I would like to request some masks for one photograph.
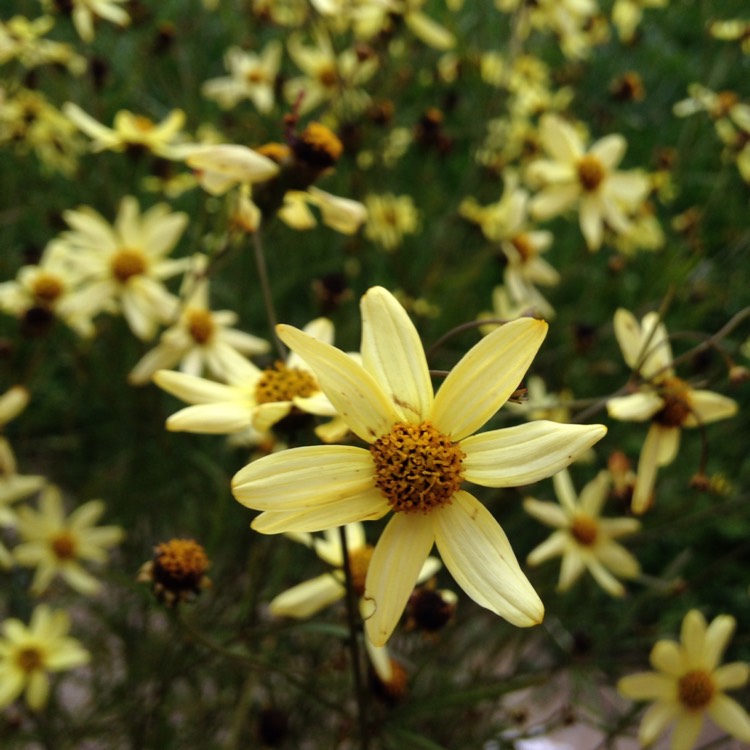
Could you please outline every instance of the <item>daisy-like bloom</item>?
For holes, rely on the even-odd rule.
[[[227,384],[220,383],[191,375],[167,370],[157,371],[152,379],[160,388],[190,404],[168,418],[166,425],[168,430],[213,434],[231,434],[243,431],[250,427],[262,433],[296,409],[313,415],[334,417],[336,413],[328,398],[324,395],[312,370],[298,355],[291,352],[285,362],[280,361],[263,370],[244,358],[227,363]],[[328,343],[333,340],[333,324],[325,318],[319,318],[308,324],[304,330],[311,336]]]
[[[642,20],[643,12],[645,8],[662,8],[667,6],[669,0],[616,0],[612,10],[612,21],[617,29],[620,39],[627,43],[632,42],[635,37],[636,31]]]
[[[290,227],[300,230],[306,230],[318,225],[315,217],[309,208],[308,204],[316,206],[320,211],[323,223],[342,234],[351,235],[356,233],[368,216],[368,210],[366,206],[358,201],[333,195],[312,185],[305,191],[287,191],[284,197],[284,203],[278,212],[279,218]]]
[[[323,609],[344,598],[346,594],[343,551],[338,527],[325,531],[323,538],[304,533],[289,536],[313,549],[319,557],[331,567],[331,571],[299,584],[277,596],[269,604],[270,612],[276,616],[303,619],[313,616]],[[360,609],[365,617],[369,611],[369,603],[364,597],[366,576],[374,546],[367,544],[363,524],[353,522],[345,527],[349,563],[354,591],[360,599]],[[365,645],[372,665],[381,681],[389,683],[393,676],[393,664],[386,647],[373,645],[365,636]],[[432,577],[441,567],[440,560],[428,556],[419,572],[417,584]]]
[[[58,241],[52,241],[46,247],[38,264],[24,266],[19,269],[15,280],[0,284],[0,309],[22,320],[33,330],[44,327],[55,317],[61,319],[79,335],[85,337],[94,336],[93,318],[99,311],[100,305],[86,296],[78,294],[82,276],[74,259],[74,254],[68,246]]]
[[[142,385],[148,382],[157,370],[171,368],[179,364],[180,371],[196,376],[202,375],[206,370],[220,379],[226,379],[232,363],[245,356],[267,353],[270,347],[267,341],[230,327],[237,322],[237,313],[227,310],[213,312],[209,305],[209,279],[204,275],[206,264],[205,256],[197,256],[183,283],[182,302],[178,321],[162,333],[158,345],[145,354],[128,375],[128,381],[134,385]]]
[[[588,570],[600,586],[612,596],[624,596],[625,590],[618,578],[632,579],[640,573],[640,563],[614,539],[639,530],[640,522],[632,518],[601,518],[600,514],[609,490],[611,479],[607,471],[601,471],[594,480],[588,483],[577,498],[569,473],[565,469],[552,477],[559,505],[526,497],[523,504],[525,511],[541,522],[556,529],[551,536],[528,555],[527,562],[534,566],[554,557],[562,557],[558,591],[567,591],[580,577],[584,570]]]
[[[606,403],[610,417],[626,421],[650,421],[650,427],[641,451],[637,471],[637,478],[632,501],[632,511],[637,514],[645,513],[651,502],[657,469],[671,463],[677,455],[682,428],[692,428],[733,416],[739,408],[734,400],[707,390],[696,389],[674,374],[671,347],[666,330],[657,313],[648,313],[639,323],[630,311],[620,308],[615,312],[614,327],[616,337],[626,363],[640,381],[633,393],[625,396],[612,398]]]
[[[165,119],[157,123],[145,116],[133,113],[127,110],[120,110],[115,114],[112,128],[107,127],[96,120],[74,103],[66,102],[62,108],[64,113],[77,128],[91,139],[90,150],[96,153],[108,150],[116,152],[144,150],[165,158],[171,158],[178,154],[177,146],[182,137],[181,133],[185,120],[185,113],[181,110],[172,110]]]
[[[201,544],[191,539],[172,539],[155,546],[153,558],[142,566],[137,577],[137,581],[151,583],[156,598],[172,607],[195,598],[201,591],[211,587],[212,583],[206,574],[210,564],[209,558]]]
[[[131,19],[127,12],[122,6],[128,0],[73,0],[69,3],[62,6],[54,0],[42,0],[45,11],[52,12],[64,7],[65,13],[71,13],[74,27],[82,40],[88,43],[92,42],[94,38],[94,21],[98,17],[122,27],[128,26]]]
[[[750,54],[750,20],[738,19],[728,19],[726,20],[715,20],[709,24],[709,32],[713,38],[728,41],[738,41],[744,54]]]
[[[262,533],[315,531],[364,520],[380,519],[391,510],[395,512],[375,547],[366,578],[365,596],[375,610],[365,623],[369,639],[377,646],[384,645],[397,623],[432,546],[436,543],[443,561],[458,583],[475,601],[519,626],[534,626],[543,618],[543,605],[518,565],[507,537],[487,509],[461,486],[464,480],[493,488],[525,485],[559,471],[606,433],[606,427],[537,422],[472,436],[514,392],[546,334],[547,324],[533,319],[515,320],[485,337],[457,364],[435,396],[421,339],[404,309],[387,290],[375,286],[362,298],[362,365],[341,351],[289,326],[278,326],[279,337],[308,363],[337,412],[367,447],[329,445],[294,448],[259,459],[238,472],[231,483],[236,500],[261,512],[251,526]]]
[[[63,233],[58,240],[69,248],[78,265],[85,286],[77,300],[87,309],[95,308],[121,311],[134,334],[144,341],[153,338],[160,324],[171,322],[177,312],[178,299],[164,287],[163,281],[183,271],[190,259],[171,259],[167,257],[177,243],[187,224],[188,216],[181,212],[171,212],[167,204],[161,202],[141,214],[137,199],[128,195],[122,200],[114,226],[89,206],[66,211],[63,215],[71,230]]]
[[[559,283],[559,272],[540,256],[551,246],[553,237],[550,231],[533,229],[528,220],[528,207],[529,193],[518,186],[518,176],[509,169],[505,174],[505,188],[499,202],[481,207],[471,198],[465,199],[459,207],[459,213],[464,217],[478,224],[486,238],[498,246],[508,261],[504,274],[504,284],[515,304],[529,304],[542,318],[549,319],[554,316],[554,309],[537,289],[535,285],[554,286]]]
[[[100,582],[81,566],[81,561],[104,563],[107,559],[107,549],[120,543],[124,536],[123,528],[115,526],[94,526],[106,509],[103,502],[95,500],[84,503],[66,517],[59,488],[47,486],[40,495],[39,512],[27,505],[18,509],[17,529],[22,542],[13,549],[14,558],[21,566],[37,568],[31,586],[31,594],[39,595],[44,592],[55,577],[59,575],[75,590],[86,595],[94,594],[100,589]]]
[[[32,20],[18,14],[5,21],[0,21],[0,64],[4,64],[13,59],[18,60],[25,68],[29,69],[48,64],[57,64],[66,66],[70,72],[78,76],[86,70],[86,59],[76,53],[70,45],[42,38],[54,27],[54,19],[46,14]]]
[[[237,47],[230,48],[225,55],[224,65],[230,75],[209,80],[203,84],[202,90],[203,96],[216,101],[223,109],[231,109],[244,99],[249,99],[259,112],[268,114],[274,106],[274,89],[280,66],[282,48],[279,40],[273,40],[258,54],[247,52]]]
[[[52,610],[46,605],[40,604],[34,609],[28,626],[16,618],[5,619],[0,628],[0,709],[8,706],[25,691],[25,699],[28,706],[35,711],[41,710],[47,702],[50,688],[48,673],[68,670],[87,664],[91,656],[77,640],[69,636],[70,619],[66,611]]]
[[[365,199],[368,218],[365,230],[365,236],[378,244],[388,252],[392,252],[402,244],[404,234],[414,234],[418,231],[420,215],[410,195],[403,195],[397,196],[390,193],[384,194],[368,194]]]
[[[750,667],[741,661],[721,665],[722,656],[735,629],[736,621],[731,615],[719,615],[709,625],[699,610],[690,610],[683,620],[679,643],[672,640],[660,640],[654,646],[650,655],[650,661],[656,672],[645,672],[624,677],[618,682],[617,689],[624,696],[633,700],[654,701],[641,720],[639,739],[642,746],[649,746],[673,723],[670,750],[691,750],[698,739],[706,716],[727,733],[744,743],[750,743],[750,718],[744,708],[724,692],[744,686],[750,677]]]
[[[627,232],[630,226],[629,216],[636,212],[648,193],[650,185],[647,176],[640,170],[623,172],[616,169],[623,157],[627,146],[624,136],[612,134],[596,141],[587,151],[583,139],[572,125],[553,114],[545,114],[540,121],[540,141],[549,158],[534,161],[527,168],[527,179],[541,190],[530,201],[529,208],[533,217],[543,220],[558,215],[574,205],[578,205],[581,229],[589,249],[595,251],[602,245],[605,225],[615,232]]]

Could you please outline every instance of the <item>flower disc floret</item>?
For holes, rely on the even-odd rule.
[[[583,189],[588,192],[593,192],[599,187],[605,176],[605,169],[599,158],[591,154],[586,154],[578,162],[577,167],[578,179]]]
[[[209,565],[208,557],[202,546],[193,540],[189,539],[173,539],[157,546],[153,562],[153,579],[169,590],[192,590],[197,588]]]
[[[147,267],[146,259],[142,251],[136,248],[121,248],[116,252],[111,261],[112,272],[115,278],[121,283],[125,283],[132,277],[144,274]]]
[[[291,401],[296,397],[306,398],[312,395],[318,390],[318,386],[314,378],[310,373],[300,369],[288,367],[285,363],[279,361],[272,367],[264,370],[256,385],[255,396],[258,404],[277,402]]]
[[[459,489],[462,479],[462,463],[465,455],[459,446],[435,428],[428,420],[419,424],[397,423],[389,433],[378,438],[370,447],[376,469],[376,484],[394,511],[409,513],[420,512],[425,513],[450,503],[453,495]]]
[[[202,309],[196,309],[188,311],[187,318],[187,323],[190,334],[194,341],[199,344],[206,344],[213,336],[216,327],[210,311]]]
[[[19,650],[16,656],[16,663],[19,669],[26,673],[30,673],[43,667],[44,663],[43,655],[38,648],[32,647],[27,647]]]
[[[663,380],[660,386],[660,394],[664,402],[664,406],[654,417],[655,421],[666,427],[679,427],[683,425],[692,412],[688,396],[690,389],[686,383],[677,377],[670,377]]]
[[[53,274],[41,272],[34,281],[32,291],[35,298],[45,304],[52,304],[63,294],[64,286],[60,279]]]
[[[76,541],[73,535],[67,531],[60,531],[51,541],[51,548],[56,557],[61,561],[77,559],[77,546]]]
[[[703,670],[692,670],[683,675],[678,681],[677,687],[678,693],[678,698],[685,708],[691,711],[701,710],[709,704],[715,692],[715,686],[712,678],[710,674]]]
[[[598,525],[596,520],[586,515],[581,514],[575,517],[571,523],[570,532],[579,544],[583,546],[592,546],[596,541],[598,534]]]

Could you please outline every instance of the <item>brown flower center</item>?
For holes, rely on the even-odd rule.
[[[215,330],[215,326],[211,314],[208,310],[200,309],[191,309],[186,313],[187,325],[190,334],[196,343],[201,344],[207,343],[211,338]]]
[[[530,239],[527,234],[522,233],[515,236],[511,239],[511,243],[518,253],[523,263],[527,262],[536,255],[535,249]]]
[[[653,417],[656,422],[666,427],[678,427],[682,425],[692,412],[689,397],[690,388],[684,381],[675,377],[667,377],[659,383],[659,393],[664,403],[664,407]]]
[[[598,527],[596,520],[586,515],[581,514],[576,516],[573,520],[570,527],[570,531],[572,535],[579,544],[583,546],[591,546],[595,543],[598,533]]]
[[[605,176],[605,169],[600,160],[595,156],[590,154],[586,154],[578,161],[577,168],[579,182],[584,190],[588,192],[593,192],[599,187]]]
[[[29,673],[42,668],[44,663],[43,655],[39,649],[35,647],[24,647],[16,655],[16,665],[23,671]]]
[[[353,586],[354,590],[358,596],[363,596],[365,588],[365,583],[367,572],[374,549],[373,545],[366,545],[358,549],[349,552],[349,565],[351,573]]]
[[[427,513],[434,509],[450,503],[453,495],[459,489],[462,479],[462,462],[465,455],[460,446],[438,431],[428,420],[420,424],[402,423],[395,424],[390,433],[384,435],[369,446],[376,467],[376,484],[395,511]]]
[[[209,565],[208,557],[203,547],[195,541],[190,539],[173,539],[156,546],[152,572],[154,580],[162,585],[166,589],[172,591],[196,590],[200,587],[200,583]]]
[[[143,252],[139,249],[133,248],[121,248],[115,254],[111,262],[111,267],[114,277],[121,283],[125,283],[131,278],[138,275],[142,275],[146,270],[147,266],[146,259]]]
[[[68,531],[61,531],[54,536],[51,541],[51,547],[56,557],[61,561],[65,561],[75,559],[77,550],[77,544],[73,535]]]
[[[60,297],[64,290],[64,286],[58,277],[43,271],[37,276],[32,285],[32,292],[35,298],[43,304],[49,305],[53,303],[56,299]]]
[[[338,75],[336,69],[333,65],[327,65],[320,68],[320,69],[317,73],[317,79],[325,88],[333,88],[338,83]]]
[[[295,368],[290,368],[279,360],[274,366],[263,371],[255,387],[255,395],[257,404],[276,402],[291,401],[296,397],[309,397],[319,390],[317,382],[309,372]]]
[[[135,128],[142,133],[149,133],[154,130],[155,126],[154,122],[150,119],[144,116],[140,115],[135,115],[132,122]]]
[[[715,686],[711,675],[705,671],[701,670],[694,670],[688,672],[681,677],[678,682],[678,697],[680,701],[688,710],[695,711],[704,709],[710,702],[715,692]]]
[[[337,162],[343,151],[343,145],[339,138],[326,126],[317,122],[311,122],[303,131],[294,147],[295,154],[299,160],[312,166],[322,169],[332,166]]]

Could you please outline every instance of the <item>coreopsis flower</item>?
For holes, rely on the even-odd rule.
[[[172,607],[192,599],[213,584],[206,574],[211,563],[202,545],[191,539],[172,539],[155,546],[153,558],[142,566],[137,577],[137,581],[150,583],[157,598]]]
[[[120,110],[115,114],[112,129],[106,126],[96,120],[74,103],[66,102],[62,108],[65,115],[79,130],[91,139],[90,150],[96,153],[108,150],[116,152],[131,150],[146,150],[157,156],[168,158],[175,157],[180,153],[177,147],[183,137],[181,132],[185,121],[185,113],[178,109],[171,111],[164,120],[158,123],[143,115],[133,113],[128,110]]]
[[[581,229],[590,250],[597,250],[601,246],[606,226],[614,232],[627,232],[630,227],[630,215],[636,212],[648,193],[650,185],[647,176],[639,170],[624,172],[616,169],[624,155],[627,145],[623,135],[612,134],[598,140],[587,151],[584,141],[575,128],[554,114],[545,114],[540,121],[540,141],[549,158],[535,160],[527,168],[527,178],[542,189],[530,200],[529,209],[535,219],[547,219],[557,215],[574,205],[578,205]]]
[[[626,363],[639,381],[635,391],[627,396],[610,398],[606,405],[610,416],[625,421],[650,421],[650,427],[641,451],[632,502],[632,512],[639,514],[645,512],[651,503],[653,489],[658,468],[670,464],[677,456],[682,428],[696,427],[733,416],[737,410],[737,403],[728,397],[706,390],[693,388],[690,384],[676,376],[672,364],[672,353],[666,329],[657,313],[648,313],[639,323],[630,311],[620,308],[615,312],[614,327],[616,337]]]
[[[750,20],[738,19],[728,19],[726,20],[715,20],[709,24],[709,32],[713,38],[728,41],[738,41],[744,54],[750,54]]]
[[[231,310],[211,311],[209,303],[209,280],[205,274],[205,256],[197,256],[190,271],[185,277],[178,321],[161,333],[159,343],[144,355],[127,376],[132,385],[142,385],[148,382],[157,370],[171,368],[179,364],[180,371],[196,376],[201,376],[207,371],[220,379],[226,379],[231,363],[248,356],[266,353],[270,347],[268,342],[250,334],[231,327],[237,320],[237,314]]]
[[[53,240],[45,248],[37,264],[21,266],[15,279],[0,284],[0,309],[20,319],[34,332],[45,327],[54,318],[60,319],[82,337],[91,337],[95,332],[93,319],[101,307],[98,301],[78,293],[81,283],[82,275],[74,258],[74,253],[66,244]]]
[[[16,459],[9,442],[4,438],[0,436],[0,527],[15,527],[17,523],[17,514],[11,505],[37,492],[45,483],[45,478],[40,475],[21,475],[17,473]],[[0,541],[0,567],[9,568],[14,564],[11,552]],[[8,395],[7,391],[3,399]]]
[[[612,596],[622,596],[626,592],[618,578],[633,579],[640,573],[640,566],[635,557],[614,539],[638,530],[641,522],[632,518],[602,518],[600,514],[611,484],[611,478],[606,470],[600,472],[595,479],[588,483],[577,498],[569,473],[565,469],[552,477],[559,504],[544,502],[531,498],[525,498],[523,505],[525,511],[541,522],[556,529],[551,536],[528,555],[527,562],[531,565],[537,565],[553,557],[562,557],[558,591],[567,591],[580,577],[585,570],[589,571],[599,585]]]
[[[90,655],[77,640],[69,636],[70,619],[66,611],[50,609],[46,604],[40,604],[34,609],[28,626],[16,618],[5,619],[0,628],[0,708],[7,707],[24,692],[27,705],[34,711],[42,710],[47,701],[50,688],[48,673],[64,671],[85,665],[90,661]]]
[[[259,368],[247,359],[235,359],[227,364],[227,383],[221,383],[187,374],[166,370],[157,371],[152,379],[160,388],[192,405],[169,416],[166,425],[168,430],[215,434],[233,434],[251,427],[260,432],[264,432],[295,410],[320,416],[334,417],[336,413],[328,398],[324,395],[312,370],[298,355],[293,352],[286,359],[264,369]],[[330,321],[319,317],[304,328],[308,334],[326,342],[333,340],[333,327]]]
[[[458,583],[476,602],[521,627],[541,622],[544,606],[519,567],[507,537],[487,509],[461,486],[464,480],[495,488],[528,484],[560,470],[607,432],[603,426],[562,425],[541,421],[474,435],[516,389],[546,334],[547,324],[530,318],[513,321],[486,336],[465,355],[434,394],[427,362],[418,334],[402,305],[384,288],[374,287],[362,297],[362,365],[339,350],[289,326],[278,326],[280,338],[308,363],[339,415],[367,447],[329,445],[294,448],[259,459],[238,472],[231,483],[236,500],[263,513],[253,520],[253,528],[263,533],[315,531],[364,520],[375,520],[395,511],[374,550],[366,578],[365,595],[375,609],[365,624],[369,639],[377,646],[384,645],[397,623],[432,546],[436,543],[443,561]]]
[[[278,213],[279,217],[289,226],[296,229],[308,229],[316,225],[316,220],[307,207],[308,203],[318,208],[324,224],[343,234],[351,235],[356,233],[368,216],[368,210],[366,206],[358,201],[334,195],[312,185],[305,191],[288,191],[285,195],[284,204]]]
[[[229,75],[208,80],[203,84],[202,92],[205,97],[214,100],[224,109],[231,109],[244,99],[249,99],[260,113],[268,114],[274,107],[274,89],[281,62],[281,43],[277,40],[268,42],[259,54],[245,51],[237,47],[231,47],[224,56],[224,63]]]
[[[136,198],[129,196],[123,198],[113,225],[92,208],[86,206],[64,212],[63,216],[71,229],[60,236],[58,240],[70,249],[82,278],[83,288],[77,299],[87,310],[98,305],[99,309],[121,311],[134,334],[144,341],[153,338],[160,324],[171,322],[177,312],[178,299],[165,287],[163,281],[186,269],[189,259],[171,259],[167,257],[178,241],[187,224],[188,216],[181,212],[171,212],[167,203],[156,204],[142,214]]]
[[[25,68],[30,69],[43,65],[52,64],[64,65],[73,75],[79,75],[86,70],[86,59],[74,51],[73,47],[67,44],[45,39],[45,35],[54,28],[54,19],[46,14],[32,20],[17,14],[6,21],[0,21],[0,66],[14,59],[19,61]]]
[[[642,20],[643,12],[645,8],[662,8],[667,6],[669,0],[616,0],[612,10],[612,22],[617,29],[620,39],[627,43],[632,42],[635,37],[636,31]]]
[[[514,303],[520,306],[527,305],[547,320],[555,316],[554,308],[537,289],[537,285],[554,286],[559,283],[560,276],[556,269],[540,256],[551,246],[553,237],[550,231],[534,229],[528,219],[528,207],[529,193],[518,186],[518,176],[513,172],[508,170],[505,174],[505,186],[500,201],[482,207],[471,198],[463,200],[458,211],[465,218],[478,224],[486,238],[499,248],[507,260],[504,276],[504,285]]]
[[[29,506],[23,506],[17,510],[17,530],[21,541],[13,550],[14,559],[22,566],[37,568],[30,589],[33,595],[41,595],[58,575],[75,590],[86,595],[94,594],[100,589],[101,583],[83,567],[81,562],[105,563],[107,559],[107,549],[120,543],[124,536],[124,530],[117,526],[95,526],[105,509],[104,503],[98,500],[87,501],[66,516],[59,488],[50,485],[44,488],[40,496],[38,512]]]
[[[656,671],[629,675],[619,680],[617,688],[622,695],[633,700],[653,701],[640,723],[639,740],[642,746],[650,746],[672,724],[671,750],[691,750],[697,741],[706,716],[728,734],[744,743],[750,743],[750,717],[744,708],[724,692],[744,686],[750,677],[750,668],[743,662],[721,663],[721,659],[735,629],[736,621],[731,615],[719,615],[709,625],[700,611],[693,609],[683,619],[679,643],[672,640],[659,640],[651,650],[650,661]]]
[[[379,194],[370,193],[365,198],[365,205],[367,209],[367,222],[365,228],[365,236],[375,242],[388,252],[392,252],[400,246],[405,234],[414,234],[418,231],[420,215],[410,195],[403,195],[397,196],[391,193]]]
[[[101,18],[121,27],[129,26],[130,20],[129,13],[122,7],[128,0],[71,0],[71,4],[67,6],[72,16],[73,25],[81,39],[89,44],[94,38],[94,24],[96,17]],[[48,12],[54,11],[57,7],[55,0],[43,0],[43,5]]]

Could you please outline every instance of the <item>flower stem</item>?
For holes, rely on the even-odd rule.
[[[339,533],[343,562],[343,568],[345,575],[347,619],[349,631],[349,638],[350,658],[352,666],[352,674],[356,695],[361,750],[368,750],[369,744],[369,734],[367,720],[367,695],[363,681],[363,677],[361,668],[358,637],[359,633],[359,615],[350,562],[345,527],[340,526]]]
[[[272,336],[278,353],[281,359],[286,359],[287,353],[286,348],[279,338],[276,332],[276,326],[278,322],[269,280],[264,248],[259,229],[252,233],[253,243],[256,266],[267,317],[271,331]]]

